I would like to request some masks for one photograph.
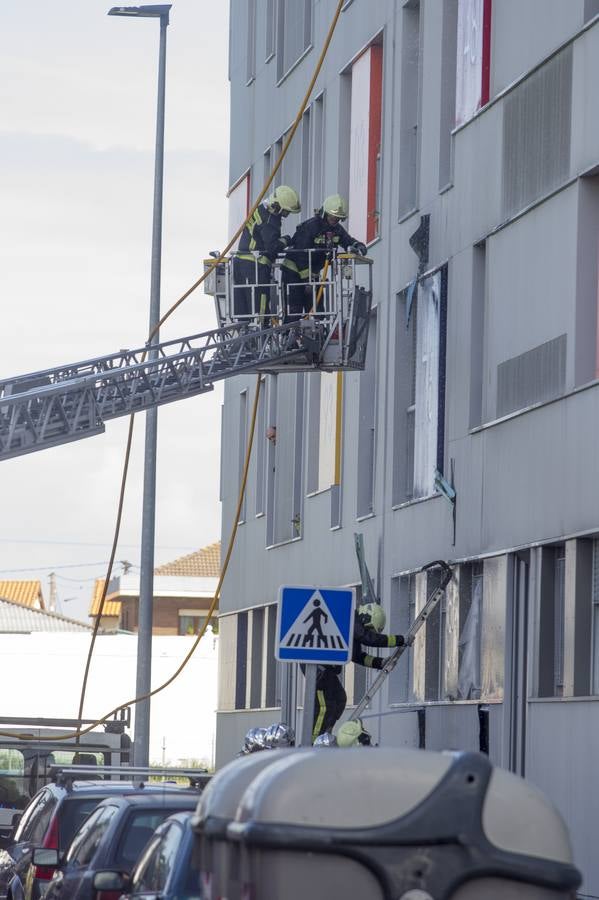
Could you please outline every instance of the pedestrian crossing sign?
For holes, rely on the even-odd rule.
[[[275,657],[281,661],[339,665],[351,662],[355,600],[355,591],[350,588],[331,588],[284,586],[280,590],[276,630]]]

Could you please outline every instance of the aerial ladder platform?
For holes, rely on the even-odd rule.
[[[280,262],[275,265],[275,283],[238,286],[232,280],[232,256],[206,260],[205,292],[214,298],[218,328],[179,339],[160,342],[150,341],[144,346],[0,381],[0,460],[14,457],[105,432],[105,421],[210,391],[216,382],[243,373],[359,370],[364,369],[372,295],[372,260],[358,255],[333,251],[318,280],[301,283],[312,300],[311,312],[301,318],[289,318],[285,291],[278,274]],[[251,303],[243,315],[236,314],[239,290],[251,293]],[[268,297],[268,309],[263,308],[265,293]]]

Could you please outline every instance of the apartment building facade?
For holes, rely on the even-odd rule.
[[[349,200],[349,232],[366,243],[374,265],[374,293],[365,372],[336,375],[267,375],[261,394],[255,443],[238,537],[221,598],[217,765],[233,757],[247,728],[277,720],[287,675],[273,659],[277,590],[284,584],[353,585],[359,581],[352,536],[359,530],[392,632],[404,631],[434,584],[419,568],[436,557],[451,561],[456,574],[438,610],[374,703],[367,723],[377,742],[387,745],[484,750],[495,763],[527,776],[556,802],[570,829],[587,896],[599,896],[599,864],[590,842],[599,822],[595,760],[599,729],[599,348],[598,336],[599,126],[595,97],[599,74],[599,2],[592,0],[347,0],[308,107],[276,181],[297,187],[306,219],[328,194],[339,192]],[[271,170],[312,73],[334,10],[334,0],[232,0],[230,36],[231,133],[229,197],[232,233]],[[235,510],[256,376],[228,381],[223,409],[221,490],[225,539]],[[344,677],[350,705],[367,684],[365,671],[348,665]],[[337,392],[342,389],[341,431],[333,423]],[[276,444],[265,440],[268,425],[276,426]],[[340,453],[341,475],[335,479],[335,457]]]

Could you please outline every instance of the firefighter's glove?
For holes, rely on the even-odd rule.
[[[400,634],[396,635],[395,634],[396,645],[397,647],[401,647],[405,645],[406,641],[404,636]]]
[[[290,246],[291,242],[292,239],[290,235],[282,235],[279,239],[279,242],[282,250]]]
[[[367,250],[366,245],[360,242],[355,242],[349,246],[350,252],[360,255],[364,256],[367,254]]]

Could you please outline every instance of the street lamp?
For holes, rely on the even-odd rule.
[[[147,409],[146,416],[140,578],[137,659],[136,696],[147,695],[151,689],[152,612],[155,527],[157,424],[157,408]],[[152,17],[160,19],[160,32],[154,182],[149,329],[152,334],[160,321],[160,298],[164,148],[165,74],[166,64],[166,32],[171,4],[131,7],[112,7],[107,15],[134,17]],[[134,742],[134,763],[138,766],[147,766],[149,762],[150,700],[146,699],[137,704],[135,719]],[[150,348],[158,343],[159,338],[157,329],[150,342],[149,359],[157,359],[157,351]]]

